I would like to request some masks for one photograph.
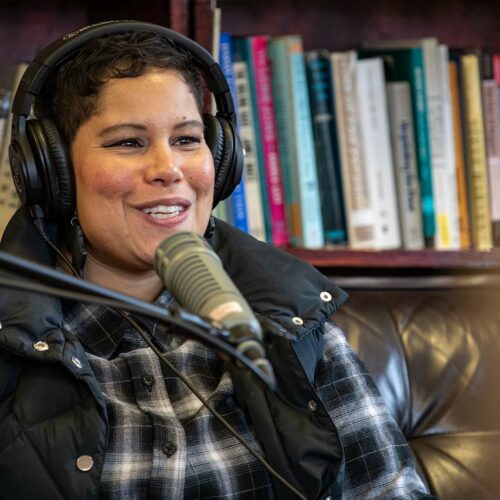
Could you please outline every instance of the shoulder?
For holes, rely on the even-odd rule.
[[[291,321],[293,317],[301,317],[306,324],[309,318],[321,322],[331,317],[336,310],[347,298],[347,294],[311,265],[280,249],[259,240],[216,218],[214,233],[209,242],[220,258],[226,271],[256,312],[277,320],[279,324],[288,329],[297,330],[296,325]],[[304,324],[304,330],[308,329],[310,325]]]

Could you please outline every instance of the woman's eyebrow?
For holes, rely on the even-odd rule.
[[[205,128],[203,122],[199,120],[194,119],[192,120],[188,120],[180,122],[174,125],[174,130],[178,130],[178,129],[187,127],[191,127],[193,126],[198,128],[203,129]]]
[[[104,136],[115,131],[123,129],[132,129],[136,130],[143,131],[147,130],[147,126],[143,124],[135,123],[120,123],[118,124],[112,125],[104,128],[99,132],[98,136]],[[202,121],[194,119],[180,122],[174,125],[173,129],[176,130],[183,128],[190,127],[194,127],[204,129],[204,125]]]
[[[103,136],[121,129],[133,129],[143,131],[147,129],[146,125],[135,123],[120,123],[118,124],[112,125],[101,130],[98,135]]]

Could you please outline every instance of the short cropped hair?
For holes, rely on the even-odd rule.
[[[53,120],[66,143],[71,145],[79,128],[89,119],[98,112],[100,89],[108,81],[115,78],[137,77],[143,75],[151,68],[171,69],[179,72],[194,95],[200,114],[203,108],[203,94],[201,74],[190,52],[183,48],[177,46],[170,40],[157,34],[145,32],[126,32],[118,34],[100,37],[91,40],[84,44],[74,57],[60,67],[48,80],[41,94],[41,98],[36,100],[34,112],[37,117],[47,117]]]

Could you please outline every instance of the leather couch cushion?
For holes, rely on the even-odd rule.
[[[432,491],[440,499],[479,499],[500,498],[500,320],[500,287],[455,287],[419,289],[347,289],[351,296],[335,316],[336,321],[346,334],[350,343],[370,370],[381,393],[412,447],[420,468]]]

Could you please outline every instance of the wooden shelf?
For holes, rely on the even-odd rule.
[[[283,249],[293,255],[307,261],[326,274],[341,274],[352,271],[387,274],[391,273],[400,274],[417,274],[425,271],[432,274],[447,273],[500,273],[500,249],[496,249],[486,252],[470,250],[464,251],[438,251],[434,250],[412,251],[399,250],[383,251],[360,251],[338,248],[331,249],[311,250],[300,248],[287,247]]]

